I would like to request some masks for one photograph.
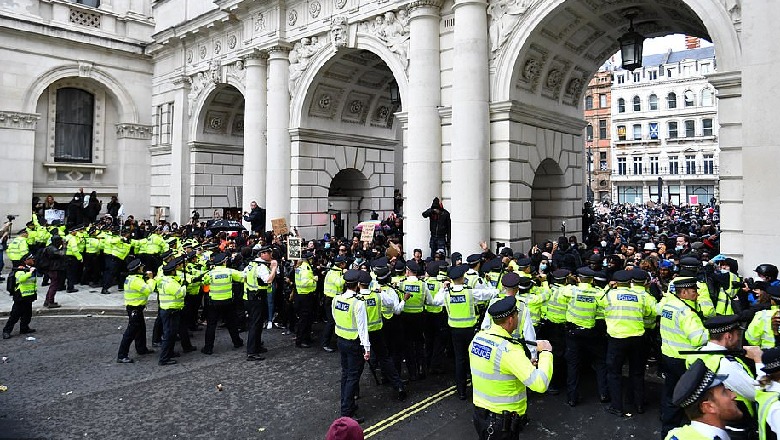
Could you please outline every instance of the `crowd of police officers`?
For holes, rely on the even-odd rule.
[[[527,389],[555,394],[565,390],[570,407],[592,398],[604,404],[607,411],[621,418],[645,411],[644,377],[647,363],[657,362],[664,379],[661,414],[663,436],[687,421],[674,390],[687,368],[700,358],[713,374],[729,375],[743,417],[726,425],[730,438],[757,438],[773,415],[756,404],[755,378],[760,375],[761,351],[776,347],[780,293],[777,267],[766,263],[755,268],[756,279],[739,277],[737,261],[717,252],[717,210],[666,207],[646,209],[617,206],[600,214],[592,213],[583,246],[572,236],[534,246],[527,255],[504,247],[494,253],[482,242],[482,252],[466,256],[440,249],[425,261],[419,248],[405,261],[396,240],[378,234],[373,243],[327,237],[309,241],[299,260],[288,261],[282,237],[245,237],[231,240],[220,234],[204,237],[157,230],[144,237],[131,238],[127,231],[109,224],[70,229],[42,225],[34,218],[7,246],[16,283],[14,309],[2,335],[7,339],[19,319],[22,333],[34,332],[29,326],[36,275],[47,274],[50,280],[45,307],[55,307],[54,294],[62,287],[73,290],[76,283],[99,285],[106,294],[115,282],[124,293],[129,323],[119,348],[117,363],[132,363],[128,350],[133,342],[138,356],[154,352],[146,344],[144,310],[150,297],[156,294],[159,305],[151,342],[159,348],[159,365],[176,363],[175,341],[184,353],[195,350],[190,333],[206,322],[204,354],[212,355],[217,324],[224,323],[236,348],[244,346],[240,331],[247,330],[247,361],[263,360],[262,330],[274,324],[295,333],[295,347],[308,348],[317,345],[327,352],[338,350],[341,358],[341,415],[360,419],[355,401],[366,360],[377,382],[390,385],[402,401],[408,384],[445,371],[452,364],[458,398],[474,402],[474,423],[480,438],[516,438],[526,423]],[[580,395],[582,371],[595,370],[597,397]],[[312,336],[312,324],[320,318],[325,322],[316,345]],[[623,392],[623,365],[628,363],[628,392]],[[268,313],[275,297],[279,314]],[[778,399],[763,399],[772,406]]]

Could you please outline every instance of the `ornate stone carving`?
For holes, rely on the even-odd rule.
[[[487,11],[491,18],[489,29],[489,34],[490,46],[493,57],[497,53],[506,42],[514,29],[516,28],[521,18],[527,11],[534,0],[494,0],[490,2]]]
[[[92,69],[94,65],[92,62],[86,61],[80,61],[78,62],[79,68],[79,76],[82,77],[90,77],[91,75]]]
[[[347,2],[347,0],[336,0],[335,3],[336,8],[339,9],[343,9],[345,6]]]
[[[218,60],[211,60],[209,63],[209,80],[215,84],[222,83],[222,73],[221,62]]]
[[[35,130],[37,121],[40,119],[40,115],[36,114],[25,113],[10,111],[0,111],[0,128],[20,129],[27,130]]]
[[[330,107],[332,99],[330,95],[326,94],[323,94],[318,101],[318,105],[321,109],[326,110]]]
[[[192,49],[189,49],[187,52],[187,61],[190,65],[193,61],[194,55]]]
[[[559,87],[562,79],[562,74],[559,70],[553,69],[548,73],[546,83],[546,87],[550,89],[554,89]]]
[[[313,0],[309,5],[309,11],[310,15],[312,18],[316,18],[320,15],[321,9],[321,5],[319,1]]]
[[[293,94],[303,73],[309,66],[311,58],[325,48],[327,44],[322,44],[316,36],[309,38],[304,38],[294,44],[293,49],[289,52],[290,70],[288,87],[291,95]]]
[[[204,59],[207,53],[207,50],[205,46],[200,46],[199,50],[200,58],[203,59]]]
[[[742,0],[720,0],[723,5],[731,17],[733,22],[736,23],[741,22],[741,4]]]
[[[574,96],[578,96],[581,89],[582,83],[582,79],[578,78],[574,78],[569,81],[569,82],[566,88],[566,94]]]
[[[245,84],[246,71],[243,60],[238,60],[232,64],[227,66],[227,76],[235,78],[235,80],[241,84]]]
[[[293,26],[295,25],[297,21],[298,15],[297,11],[293,9],[291,9],[288,13],[288,24],[289,26]]]
[[[535,82],[538,78],[541,71],[541,68],[539,60],[535,58],[529,58],[526,62],[523,67],[523,77],[526,81],[531,82]]]
[[[215,54],[219,54],[221,52],[222,46],[221,40],[215,40],[214,43],[214,52]]]
[[[347,21],[346,17],[334,17],[331,24],[330,36],[332,45],[337,48],[345,47],[347,43]]]
[[[116,124],[116,133],[118,139],[126,138],[135,139],[148,140],[152,139],[152,126],[129,123]]]
[[[231,49],[231,50],[235,48],[237,43],[237,37],[234,35],[229,35],[227,40],[229,49]]]
[[[265,31],[266,27],[265,18],[264,14],[261,12],[255,16],[254,24],[254,28],[255,32]]]
[[[405,9],[401,9],[396,12],[389,11],[381,15],[376,16],[373,20],[368,20],[361,23],[358,28],[360,32],[372,35],[378,38],[384,42],[386,46],[400,58],[405,68],[408,67],[409,30],[408,23],[408,13]]]
[[[208,133],[223,134],[227,133],[227,126],[228,114],[224,112],[216,111],[209,111],[206,115],[204,128],[203,126],[204,133]]]

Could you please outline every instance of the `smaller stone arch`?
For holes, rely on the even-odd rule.
[[[365,219],[364,211],[368,209],[366,201],[370,198],[370,184],[369,180],[360,170],[353,168],[346,168],[339,171],[332,179],[328,191],[328,212],[334,214],[338,214],[344,222],[344,235],[349,237],[353,229],[360,221]]]
[[[543,160],[535,170],[533,182],[531,188],[531,222],[532,242],[537,244],[549,239],[553,240],[562,234],[564,225],[566,235],[572,235],[581,230],[581,207],[582,199],[581,188],[578,184],[573,168],[564,166],[555,160],[547,158]]]
[[[213,106],[215,98],[217,100],[221,92],[231,90],[242,96],[240,102],[234,103],[241,108],[236,108],[229,112],[225,111],[228,120],[224,121],[228,124],[225,134],[229,134],[235,136],[242,136],[235,140],[243,146],[243,132],[244,92],[233,84],[229,83],[210,83],[210,85],[200,92],[198,97],[196,106],[193,108],[192,117],[190,121],[190,135],[189,139],[194,140],[202,139],[205,131],[206,118],[208,117],[209,108]],[[240,124],[239,128],[235,124]],[[240,117],[240,121],[236,119]]]

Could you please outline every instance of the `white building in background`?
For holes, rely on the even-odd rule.
[[[719,180],[718,111],[714,88],[704,76],[715,72],[715,48],[711,46],[643,57],[643,67],[634,71],[616,70],[613,75],[612,98],[612,197],[619,203],[642,203],[659,200],[659,177],[661,181],[660,199],[665,203],[709,203],[710,199],[719,196]]]

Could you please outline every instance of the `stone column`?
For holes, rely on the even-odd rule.
[[[190,89],[191,81],[189,77],[184,76],[173,79],[174,91],[173,120],[171,127],[170,199],[170,212],[166,219],[170,222],[177,222],[181,224],[189,218],[190,164],[189,143],[189,123],[188,96]]]
[[[268,124],[267,128],[268,138],[267,171],[266,200],[267,208],[267,225],[271,225],[271,219],[278,218],[284,218],[290,221],[291,198],[290,190],[291,180],[291,151],[289,130],[290,112],[290,96],[288,90],[289,67],[288,48],[276,46],[269,49],[268,76]]]
[[[3,189],[0,193],[0,206],[4,212],[0,213],[4,222],[7,214],[19,215],[15,228],[18,229],[30,220],[31,210],[30,200],[33,194],[33,173],[35,161],[34,153],[35,147],[35,131],[40,115],[34,114],[0,110],[0,135],[3,145],[0,149],[0,184]]]
[[[244,211],[250,211],[250,202],[254,200],[263,208],[266,203],[266,187],[267,145],[266,141],[267,113],[267,54],[258,52],[248,56],[245,60],[246,77],[245,96],[244,131],[243,176],[243,196],[242,205]]]
[[[427,249],[430,235],[428,219],[422,218],[421,213],[431,206],[431,202],[434,197],[442,198],[441,188],[442,176],[442,151],[441,124],[438,108],[441,102],[441,82],[439,25],[440,19],[440,2],[433,0],[420,0],[409,4],[410,19],[409,78],[408,96],[402,105],[408,116],[408,137],[407,150],[404,154],[404,213],[405,247],[409,249],[418,248]]]
[[[121,123],[116,125],[118,160],[118,188],[119,200],[123,204],[125,213],[138,215],[149,211],[150,204],[150,155],[149,148],[152,137],[152,126],[130,123]]]
[[[466,254],[479,250],[479,241],[490,241],[490,196],[489,185],[490,179],[489,82],[489,57],[486,0],[456,0],[453,10],[455,18],[453,66],[451,166],[451,206],[445,206],[452,214],[452,250]]]

